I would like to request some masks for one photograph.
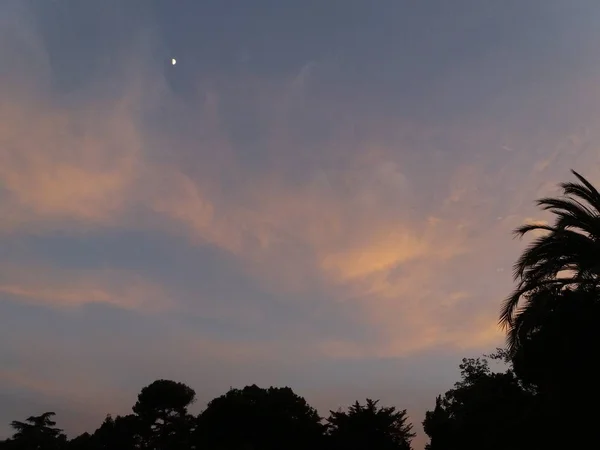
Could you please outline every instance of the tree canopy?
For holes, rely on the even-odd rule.
[[[427,412],[423,425],[425,431],[431,440],[427,450],[463,449],[461,450],[480,449],[485,442],[485,449],[494,450],[523,449],[528,448],[523,442],[515,441],[514,433],[506,433],[506,430],[520,430],[526,417],[533,406],[533,394],[522,386],[512,370],[496,374],[490,370],[488,360],[484,358],[463,359],[461,366],[461,380],[456,383],[454,388],[437,397],[434,410]],[[493,441],[488,438],[494,436]]]
[[[282,442],[286,442],[286,448],[295,449],[307,448],[318,446],[323,434],[323,426],[317,411],[308,404],[305,399],[297,395],[288,387],[279,388],[273,387],[266,389],[253,385],[240,389],[232,389],[225,394],[211,401],[199,418],[198,440],[206,448],[212,449],[259,448],[267,450],[281,448]]]
[[[346,410],[331,411],[327,421],[328,435],[330,439],[331,448],[336,449],[356,450],[369,448],[375,450],[411,450],[411,440],[416,436],[412,431],[412,424],[408,423],[408,419],[406,410],[397,411],[395,407],[378,407],[379,400],[366,399],[366,403],[362,405],[357,401]]]
[[[53,412],[46,412],[38,416],[31,416],[23,421],[12,421],[10,425],[14,432],[13,436],[8,442],[7,448],[17,450],[58,450],[65,444],[66,438],[61,429],[56,428],[56,423],[52,418],[56,414]]]

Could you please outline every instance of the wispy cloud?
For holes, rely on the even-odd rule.
[[[398,355],[437,345],[484,347],[498,339],[493,309],[507,280],[492,293],[481,287],[448,305],[449,292],[462,289],[463,273],[477,273],[485,250],[493,275],[505,262],[506,244],[496,240],[507,239],[510,231],[498,217],[516,217],[531,211],[523,199],[536,192],[530,187],[548,171],[549,161],[540,166],[537,159],[510,159],[491,168],[477,159],[446,165],[447,174],[431,183],[414,173],[425,161],[409,156],[417,149],[431,147],[432,133],[426,124],[408,127],[399,119],[387,120],[385,128],[377,118],[362,117],[362,137],[358,145],[349,131],[354,125],[345,121],[330,124],[339,131],[314,142],[322,155],[301,165],[296,152],[304,151],[294,136],[306,123],[280,120],[285,114],[263,114],[264,130],[259,140],[267,151],[256,154],[262,164],[244,171],[245,148],[228,134],[229,112],[218,105],[227,91],[211,92],[205,105],[186,119],[201,125],[197,130],[186,128],[186,134],[170,135],[168,128],[144,125],[142,96],[128,95],[110,101],[84,100],[74,105],[59,105],[48,97],[14,95],[4,104],[0,180],[4,190],[5,231],[60,229],[96,230],[100,227],[146,229],[188,236],[192,244],[213,246],[226,252],[233,263],[264,284],[265,289],[282,294],[316,291],[336,302],[350,302],[364,314],[364,321],[382,335],[377,347],[363,351]],[[157,285],[138,280],[134,283],[106,275],[75,275],[68,284],[4,282],[1,290],[12,298],[63,305],[102,301],[132,308],[161,303],[159,297],[166,295]],[[445,135],[455,144],[500,146],[495,132],[486,133],[468,122],[460,127],[436,128],[436,141]],[[262,90],[262,99],[252,106],[267,112],[287,91],[260,84],[246,86]],[[529,160],[530,170],[510,184],[490,170],[506,173]],[[585,137],[571,134],[564,145],[581,155]],[[177,144],[163,157],[156,145],[171,140]],[[488,307],[471,310],[466,306],[476,297]],[[301,107],[298,99],[287,103],[286,114]],[[302,102],[319,102],[305,93]],[[297,89],[293,77],[287,81],[289,89]],[[557,149],[549,156],[559,165]],[[169,108],[184,108],[168,99]],[[141,83],[133,77],[133,92]]]
[[[108,269],[102,270],[93,270],[61,269],[45,266],[31,266],[21,267],[4,263],[0,268],[0,293],[3,297],[43,306],[68,308],[97,303],[113,305],[125,309],[151,312],[156,312],[173,307],[167,293],[158,285],[135,273],[130,273]]]

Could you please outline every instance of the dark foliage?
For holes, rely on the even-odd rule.
[[[253,384],[242,389],[233,389],[210,402],[205,410],[199,417],[196,443],[199,447],[209,449],[231,449],[248,448],[269,450],[282,448],[295,449],[314,448],[320,445],[323,435],[323,426],[317,411],[288,387],[263,389]]]
[[[525,225],[516,229],[515,234],[521,237],[531,232],[543,232],[542,236],[537,238],[524,251],[514,266],[514,275],[517,287],[503,305],[500,316],[500,323],[508,329],[508,350],[513,353],[517,352],[522,334],[541,320],[538,316],[547,312],[548,296],[539,294],[555,293],[567,288],[578,290],[595,290],[600,278],[600,194],[592,184],[578,173],[573,171],[580,183],[561,183],[563,196],[556,198],[544,198],[536,201],[541,208],[554,214],[555,218],[553,225],[537,224]]]
[[[395,407],[378,407],[378,402],[367,398],[365,406],[356,401],[347,411],[331,411],[327,423],[330,448],[334,449],[359,450],[365,449],[380,450],[411,450],[411,442],[415,435],[412,431],[412,425],[407,422],[406,410],[397,411]]]
[[[11,422],[10,426],[14,431],[13,437],[5,442],[3,448],[14,450],[58,450],[64,447],[66,441],[66,437],[61,430],[55,427],[56,422],[51,419],[56,414],[53,412],[46,412],[38,416],[30,416],[24,422],[16,421]]]
[[[586,448],[593,442],[600,445],[600,433],[595,432],[598,415],[578,412],[595,410],[600,398],[600,388],[596,380],[596,355],[600,349],[600,226],[600,193],[590,182],[574,171],[579,183],[561,183],[563,196],[556,198],[545,198],[538,201],[539,207],[552,213],[554,217],[553,225],[526,225],[514,231],[521,237],[533,231],[544,232],[522,254],[515,265],[516,288],[503,307],[500,320],[507,330],[508,356],[515,373],[523,383],[537,393],[535,419],[529,424],[531,430],[536,429],[540,444],[550,449],[574,445],[573,438],[565,433],[553,437],[547,433],[548,428],[579,430],[575,435],[584,436]]]
[[[139,447],[143,449],[163,450],[162,449],[176,450],[190,448],[189,435],[194,425],[194,418],[188,414],[188,408],[195,400],[195,391],[191,388],[184,384],[168,380],[158,380],[142,389],[133,408],[137,422]]]
[[[495,373],[490,370],[487,359],[483,358],[463,359],[461,366],[461,380],[455,384],[454,388],[437,398],[434,410],[427,412],[423,427],[431,441],[427,448],[431,450],[448,450],[453,449],[470,450],[485,448],[491,450],[528,449],[523,440],[515,442],[514,433],[525,434],[524,424],[534,405],[534,396],[532,392],[523,387],[511,370],[501,373]],[[509,429],[512,433],[505,433]]]
[[[296,449],[337,449],[410,450],[410,441],[414,437],[405,410],[398,411],[393,407],[379,407],[377,401],[367,400],[366,405],[354,404],[345,412],[332,412],[325,425],[315,409],[288,387],[264,389],[254,385],[239,389],[233,389],[209,402],[205,410],[195,417],[188,413],[187,408],[195,398],[195,392],[186,385],[166,380],[158,380],[142,390],[133,409],[135,414],[114,417],[108,416],[93,434],[85,433],[68,441],[51,419],[54,413],[31,417],[24,422],[13,422],[14,436],[0,443],[0,450],[126,450],[259,449],[263,450]]]

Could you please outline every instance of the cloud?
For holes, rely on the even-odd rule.
[[[12,219],[12,233],[29,228],[97,230],[101,227],[161,230],[173,234],[186,234],[195,245],[209,245],[226,252],[234,263],[261,282],[265,289],[284,295],[315,292],[336,302],[351,302],[364,316],[364,320],[381,335],[379,348],[370,347],[359,351],[397,355],[446,342],[460,346],[469,340],[465,333],[445,330],[448,320],[439,315],[435,306],[444,301],[445,292],[436,283],[440,273],[469,251],[468,219],[457,208],[482,200],[475,185],[484,176],[479,168],[455,167],[456,178],[448,180],[450,191],[443,202],[426,203],[431,192],[422,190],[422,181],[412,176],[416,164],[405,157],[416,134],[413,125],[405,137],[397,132],[403,125],[390,123],[383,129],[394,130],[390,136],[378,136],[382,125],[365,122],[362,142],[357,145],[347,123],[338,124],[339,132],[313,142],[323,156],[298,168],[302,149],[294,138],[306,123],[283,122],[288,131],[279,133],[282,122],[268,113],[263,116],[265,133],[260,139],[267,151],[258,155],[264,165],[245,171],[244,148],[229,137],[226,92],[210,93],[204,106],[186,119],[200,125],[175,136],[162,126],[146,127],[139,117],[140,97],[131,94],[104,103],[85,99],[63,107],[45,96],[14,98],[1,115],[8,119],[2,131],[3,146],[0,178],[5,193],[0,206]],[[62,306],[101,302],[132,309],[145,309],[147,304],[176,306],[161,297],[167,295],[158,285],[114,273],[88,273],[57,274],[56,280],[27,279],[22,283],[9,280],[0,289],[12,298]],[[265,101],[254,106],[260,111],[275,103],[280,92],[263,86]],[[471,328],[483,337],[490,326],[476,317]],[[161,156],[159,145],[177,144],[169,155]],[[291,111],[298,107],[298,100],[290,100],[287,107]],[[183,108],[165,99],[168,108]],[[348,341],[333,348],[356,345]],[[274,163],[281,164],[281,171],[272,170]],[[332,351],[330,344],[323,343],[327,352]],[[287,149],[275,158],[277,149]]]
[[[162,287],[142,277],[138,274],[112,270],[59,269],[54,267],[29,265],[25,267],[5,264],[0,267],[0,294],[4,297],[27,303],[50,307],[69,308],[98,303],[112,305],[124,309],[151,312],[158,312],[167,308],[171,309],[174,305],[170,303],[169,297]]]
[[[234,217],[228,216],[228,211],[222,211],[214,204],[212,200],[193,179],[178,171],[167,172],[160,177],[157,170],[158,178],[162,184],[161,192],[151,198],[149,206],[153,211],[166,216],[176,223],[180,223],[189,233],[191,238],[202,244],[208,243],[233,253],[241,252],[242,240],[241,231]]]
[[[554,179],[562,179],[574,157],[583,168],[594,164],[593,107],[583,130],[566,127],[526,134],[519,123],[540,105],[530,99],[523,112],[502,121],[490,120],[493,104],[482,117],[468,117],[441,125],[380,114],[369,102],[360,110],[346,110],[347,105],[322,94],[320,75],[311,61],[294,74],[273,79],[194,76],[188,98],[180,97],[156,62],[143,56],[121,64],[127,68],[100,86],[87,86],[67,97],[53,92],[51,69],[39,37],[11,29],[12,50],[24,45],[43,70],[31,80],[12,79],[3,85],[0,112],[0,210],[5,238],[55,231],[89,233],[90,239],[103,230],[144,230],[185,237],[196,247],[208,246],[225,254],[231,267],[254,279],[269,295],[293,298],[303,295],[352,306],[364,324],[376,331],[379,340],[363,344],[331,338],[315,346],[327,353],[397,356],[442,344],[459,348],[488,346],[499,338],[493,313],[510,282],[507,274],[497,281],[499,267],[508,267],[519,250],[508,235],[517,218],[531,216],[533,194],[550,191]],[[47,276],[26,276],[16,270],[4,277],[0,290],[15,300],[64,306],[106,302],[129,309],[175,308],[166,289],[142,276],[114,271],[87,272],[81,271],[49,271]],[[579,98],[568,89],[562,94],[573,102]],[[110,87],[119,86],[111,96],[101,97]],[[502,147],[520,149],[509,154]]]
[[[21,102],[3,102],[0,114],[3,125],[0,135],[5,144],[0,153],[0,179],[5,195],[8,210],[19,208],[25,222],[39,217],[45,219],[77,220],[93,224],[102,224],[112,219],[124,207],[123,194],[135,176],[136,162],[140,147],[140,142],[118,105],[108,108],[103,117],[83,111],[72,111],[65,113],[59,110],[43,111],[47,107],[39,102],[34,105]]]

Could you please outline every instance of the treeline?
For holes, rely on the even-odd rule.
[[[78,450],[110,450],[157,449],[172,450],[207,449],[283,449],[352,448],[411,449],[410,442],[414,436],[405,411],[379,405],[377,401],[368,399],[362,404],[357,402],[344,411],[332,411],[326,420],[322,420],[315,409],[288,387],[263,389],[254,385],[232,390],[208,403],[206,409],[197,416],[189,415],[188,408],[195,399],[195,391],[184,384],[168,380],[158,380],[141,390],[131,415],[114,417],[108,416],[93,434],[85,433],[69,441],[53,420],[52,412],[28,418],[25,422],[13,422],[14,436],[1,444],[1,449]]]
[[[429,437],[428,450],[557,450],[600,448],[600,387],[597,364],[600,340],[600,193],[584,178],[573,171],[579,182],[561,183],[563,196],[538,200],[538,205],[555,216],[552,224],[523,225],[514,232],[520,236],[535,232],[536,237],[515,263],[515,288],[501,307],[500,323],[506,331],[507,346],[490,355],[462,360],[461,376],[452,389],[436,398],[421,424]],[[285,449],[382,450],[409,450],[415,434],[404,410],[381,405],[376,401],[357,402],[346,410],[333,411],[325,418],[289,388],[260,388],[255,385],[232,390],[210,402],[199,416],[189,415],[188,408],[195,398],[195,391],[184,384],[166,380],[159,380],[141,390],[131,415],[106,418],[96,431],[68,440],[53,420],[52,412],[10,423],[15,435],[0,443],[0,450],[281,450]],[[502,361],[505,371],[491,371],[489,360]]]

